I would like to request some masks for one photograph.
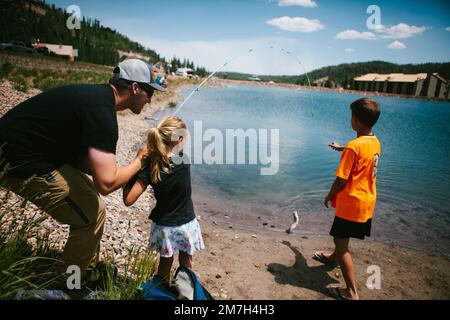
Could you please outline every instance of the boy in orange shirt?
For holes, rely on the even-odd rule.
[[[330,294],[337,299],[346,300],[359,300],[357,291],[352,259],[348,247],[350,237],[364,239],[365,236],[370,236],[371,222],[376,201],[376,179],[380,150],[380,143],[371,130],[380,116],[380,108],[376,101],[367,98],[363,98],[352,102],[351,107],[352,115],[351,122],[352,128],[357,132],[357,138],[349,142],[344,148],[334,142],[328,146],[337,151],[342,151],[340,163],[336,173],[336,178],[329,192],[324,201],[324,205],[328,208],[330,200],[336,211],[335,218],[330,233],[333,237],[335,248],[334,252],[330,254],[316,252],[313,258],[332,267],[340,266],[347,287],[343,289],[339,288],[329,288]]]

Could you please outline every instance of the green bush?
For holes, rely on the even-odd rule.
[[[29,86],[25,77],[21,74],[14,74],[14,75],[11,80],[15,89],[22,92],[27,92],[29,88]]]

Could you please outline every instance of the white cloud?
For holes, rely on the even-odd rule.
[[[446,31],[450,31],[450,26],[445,29]]]
[[[317,7],[317,3],[315,1],[311,0],[278,0],[278,5],[281,6],[298,6],[312,8]]]
[[[336,39],[345,40],[357,40],[355,39],[362,40],[376,40],[377,36],[371,32],[361,32],[351,29],[353,30],[346,30],[338,33],[335,37]]]
[[[347,52],[355,52],[355,49],[351,48],[345,48],[344,51]]]
[[[284,16],[279,18],[275,18],[271,20],[266,21],[266,23],[277,27],[283,30],[294,32],[313,32],[324,29],[325,27],[319,20],[315,19],[311,20],[303,17],[290,17]]]
[[[388,45],[388,48],[391,49],[399,49],[397,50],[405,49],[406,47],[402,42],[395,40],[397,41],[395,41]]]
[[[183,41],[152,38],[143,35],[132,39],[153,49],[168,60],[172,59],[175,56],[181,58],[186,58],[194,62],[196,65],[205,67],[210,71],[214,71],[224,63],[229,62],[225,68],[221,69],[224,71],[234,71],[255,74],[270,74],[277,75],[288,74],[301,74],[315,66],[317,57],[313,54],[301,49],[302,44],[297,39],[286,37],[269,37],[245,39],[226,39],[214,41],[208,40]],[[292,56],[282,52],[281,48],[292,52]],[[292,57],[298,57],[306,70]],[[251,48],[255,50],[250,53],[247,51]],[[274,48],[269,48],[272,44]],[[230,61],[235,56],[235,60]]]
[[[399,24],[389,27],[382,26],[375,29],[376,32],[382,33],[381,38],[386,39],[400,39],[409,38],[421,34],[426,30],[426,26],[418,27],[413,25],[409,25],[404,23],[399,23]]]
[[[377,34],[370,32],[361,32],[353,29],[340,32],[335,36],[336,39],[347,40],[368,40],[391,39],[400,39],[409,38],[423,33],[427,29],[425,26],[419,27],[413,25],[409,25],[404,23],[399,23],[399,24],[389,27],[380,24],[376,26],[374,30]]]

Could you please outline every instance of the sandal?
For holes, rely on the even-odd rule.
[[[328,293],[329,293],[331,297],[337,300],[346,300],[344,301],[353,300],[342,295],[340,289],[337,287],[330,287],[326,289],[328,289]]]
[[[340,266],[333,261],[327,257],[325,256],[323,252],[316,252],[313,257],[313,259],[318,261],[324,264],[333,268],[340,268]]]

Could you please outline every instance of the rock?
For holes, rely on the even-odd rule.
[[[251,235],[252,238],[257,238],[257,235],[253,235],[255,234]]]
[[[267,226],[268,224],[269,223],[265,222],[264,221],[263,226]]]
[[[215,221],[213,221],[214,226],[215,225],[217,225],[219,224]]]
[[[234,227],[231,225],[227,228],[232,229]]]
[[[219,274],[216,274],[215,278],[218,279],[222,278],[223,277]]]

